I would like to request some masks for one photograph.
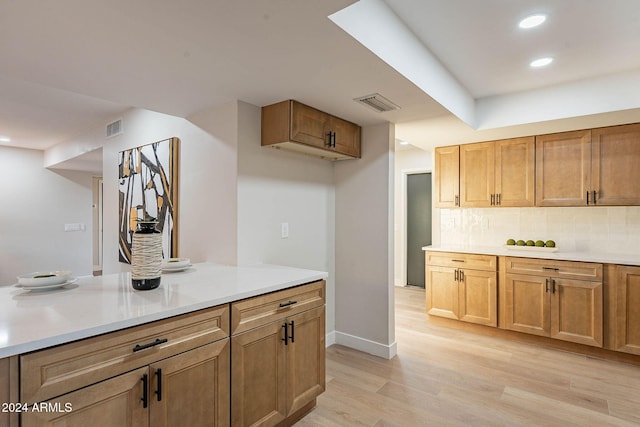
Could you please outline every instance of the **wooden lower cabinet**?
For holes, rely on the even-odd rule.
[[[497,326],[497,278],[495,256],[485,256],[470,254],[444,253],[426,253],[426,309],[428,314],[443,317],[490,326]],[[460,267],[454,267],[450,265],[460,265]]]
[[[263,426],[290,425],[315,404],[315,398],[325,390],[325,281],[318,281],[293,288],[236,302],[231,305],[232,329],[231,345],[232,365],[231,410],[232,426]]]
[[[42,411],[30,411],[22,414],[22,427],[62,426],[69,427],[97,424],[106,427],[163,426],[229,426],[229,338],[219,341],[152,364],[41,403]]]
[[[603,347],[603,286],[601,282],[516,274],[506,274],[504,304],[505,328],[516,331],[599,347]]]
[[[615,329],[614,350],[639,355],[640,355],[640,267],[624,266],[617,266],[616,271],[616,283],[612,284],[614,286],[615,304],[615,310],[613,320]]]
[[[141,401],[144,391],[142,377],[148,374],[148,368],[144,367],[102,382],[44,402],[43,410],[38,412],[32,410],[22,413],[22,427],[60,426],[75,427],[98,425],[108,427],[129,427],[148,426],[149,414]]]

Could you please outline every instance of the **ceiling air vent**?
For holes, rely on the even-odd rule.
[[[106,136],[107,138],[119,135],[123,133],[122,124],[122,119],[119,119],[115,121],[106,125]]]
[[[389,111],[396,110],[400,109],[400,107],[378,93],[373,94],[353,99],[354,100],[375,110],[379,112],[384,112]]]

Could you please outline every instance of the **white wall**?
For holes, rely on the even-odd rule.
[[[336,219],[336,342],[383,357],[392,357],[396,351],[394,324],[393,265],[393,158],[394,128],[391,124],[363,127],[362,140],[362,159],[339,162],[335,164]]]
[[[334,312],[334,285],[335,281],[334,266],[334,219],[335,201],[333,182],[333,163],[321,159],[260,146],[261,112],[259,107],[239,102],[238,170],[238,264],[270,263],[330,272],[327,282],[327,318],[326,329],[328,333],[335,329]],[[284,240],[281,236],[281,223],[288,223],[289,237]]]
[[[43,151],[4,147],[0,147],[0,229],[0,285],[9,285],[16,282],[16,275],[28,272],[61,269],[69,269],[76,275],[92,274],[92,177],[89,173],[66,171],[56,171],[43,168]],[[85,224],[85,231],[64,232],[64,223],[78,223]]]
[[[394,284],[397,286],[405,286],[407,282],[406,278],[407,274],[407,263],[406,250],[407,246],[406,219],[407,195],[406,183],[408,174],[415,173],[432,172],[432,151],[427,151],[416,148],[395,151],[394,190]]]

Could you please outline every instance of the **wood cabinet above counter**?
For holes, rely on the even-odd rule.
[[[435,207],[443,208],[458,207],[595,206],[640,206],[640,169],[636,166],[640,161],[640,123],[526,137],[436,148],[434,157]]]
[[[361,158],[361,130],[360,126],[303,104],[293,100],[289,100],[266,106],[262,108],[262,146],[267,146],[295,151],[331,160],[339,160]]]

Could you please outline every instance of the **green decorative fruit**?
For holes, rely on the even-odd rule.
[[[545,242],[545,246],[547,247],[551,247],[552,248],[556,246],[555,242],[552,240],[548,240]]]
[[[535,242],[535,246],[538,247],[544,247],[545,245],[544,241],[540,240],[538,240]]]
[[[516,243],[517,246],[525,246],[525,241],[523,240],[518,240]]]
[[[535,244],[536,243],[532,240],[527,240],[526,242],[526,246],[534,246]]]
[[[508,245],[515,245],[516,243],[517,242],[513,239],[508,239],[506,243]]]

